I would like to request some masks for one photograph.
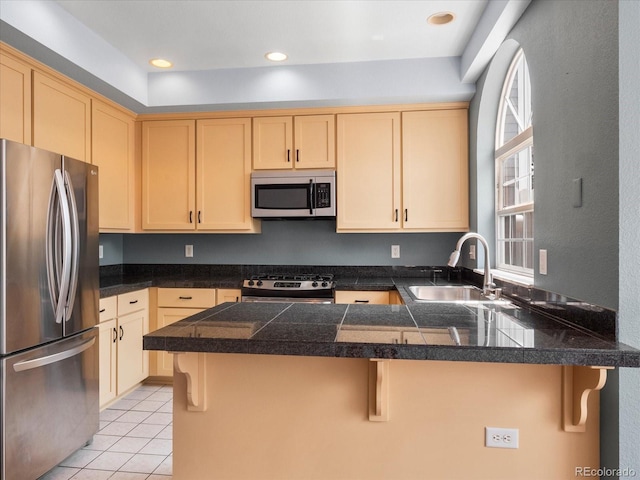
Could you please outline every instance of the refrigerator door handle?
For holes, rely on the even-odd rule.
[[[83,352],[93,346],[95,342],[95,336],[85,342],[70,349],[50,355],[34,359],[15,363],[13,369],[18,372],[35,369],[73,357]]]
[[[70,177],[66,169],[64,173],[65,184],[67,187],[67,192],[70,216],[70,230],[69,235],[71,239],[72,247],[72,253],[70,259],[70,264],[71,270],[69,288],[65,321],[68,321],[71,317],[76,297],[78,282],[78,272],[80,260],[80,239],[78,213],[77,203],[75,197],[73,185]]]
[[[55,289],[58,294],[57,301],[53,303],[55,313],[56,323],[60,324],[65,316],[66,300],[68,295],[71,272],[72,240],[71,235],[71,221],[69,208],[69,204],[65,188],[63,176],[60,169],[56,169],[54,173],[54,180],[59,201],[62,223],[63,245],[62,274],[59,278],[59,283]],[[48,239],[57,247],[56,237]]]

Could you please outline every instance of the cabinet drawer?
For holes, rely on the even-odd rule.
[[[126,315],[126,314],[148,308],[148,290],[144,289],[124,294],[118,295],[118,316]]]
[[[99,302],[99,321],[101,322],[116,318],[117,314],[117,297],[115,296],[105,298],[101,298]]]
[[[367,304],[389,304],[389,291],[335,291],[335,303],[340,304],[350,303]]]
[[[215,306],[216,293],[215,289],[199,288],[158,288],[158,307],[194,308],[210,308]]]

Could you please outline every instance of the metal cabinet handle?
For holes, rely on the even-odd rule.
[[[190,210],[189,213],[189,223],[193,223],[193,211]]]
[[[405,209],[405,222],[409,221],[408,220],[408,209]]]
[[[106,310],[106,308],[102,308],[104,309],[100,309],[99,312],[100,313],[104,313]]]
[[[296,149],[296,161],[298,164],[299,160],[299,149]]]
[[[290,149],[287,149],[287,162],[290,163]]]
[[[398,209],[395,209],[395,222],[398,222]]]
[[[191,296],[179,296],[179,299],[184,300],[190,300],[194,298]]]
[[[117,330],[114,326],[113,331],[113,343],[116,343],[118,335],[117,334]]]
[[[198,222],[199,224],[202,223],[201,220],[201,211],[198,211]]]
[[[134,304],[138,303],[138,300],[132,300],[134,301],[130,301],[129,304]]]
[[[124,334],[124,330],[122,326],[119,326],[120,331],[120,335],[119,340],[122,341]]]
[[[356,299],[355,302],[356,303],[368,303],[371,301],[367,300],[360,300]]]

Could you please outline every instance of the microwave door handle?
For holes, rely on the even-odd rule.
[[[315,186],[312,178],[309,181],[309,202],[310,214],[312,215],[314,214],[315,202]]]

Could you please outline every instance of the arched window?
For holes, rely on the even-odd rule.
[[[497,269],[533,276],[533,246],[534,176],[531,89],[528,66],[523,52],[519,49],[508,71],[501,95],[496,132],[496,211]]]

